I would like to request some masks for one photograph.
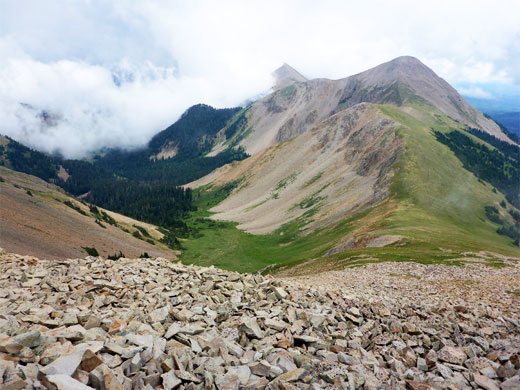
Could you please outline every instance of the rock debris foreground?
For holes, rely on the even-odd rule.
[[[309,284],[255,275],[242,275],[213,268],[186,266],[163,259],[122,259],[114,261],[91,257],[64,261],[47,261],[3,252],[0,256],[0,388],[5,390],[28,389],[80,390],[85,389],[321,389],[332,388],[355,389],[495,389],[508,390],[520,388],[520,322],[518,297],[511,295],[512,307],[497,308],[481,302],[453,303],[437,295],[403,298],[373,294],[363,297],[363,292],[332,288],[322,291]],[[375,265],[359,269],[359,276],[369,272],[381,273]],[[410,281],[395,278],[395,290]],[[519,274],[516,265],[509,272]],[[489,273],[504,271],[487,268]],[[407,265],[395,264],[393,270]]]

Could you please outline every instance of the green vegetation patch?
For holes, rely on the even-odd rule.
[[[319,172],[318,174],[314,176],[303,184],[300,189],[304,189],[310,186],[320,179],[323,175],[324,172]]]
[[[295,181],[297,177],[298,173],[294,173],[292,174],[278,182],[276,186],[274,187],[273,192],[278,193],[280,192],[287,187],[287,186]]]
[[[89,256],[98,257],[99,255],[98,251],[93,247],[82,247],[87,253]]]
[[[295,92],[295,85],[293,84],[290,85],[284,88],[280,91],[280,95],[283,97],[288,98],[293,96]]]
[[[354,221],[362,215],[352,219],[346,220],[335,226],[317,230],[307,235],[302,236],[302,230],[308,222],[307,219],[312,212],[288,223],[270,234],[262,235],[252,235],[236,228],[237,223],[214,221],[208,218],[212,215],[209,209],[216,205],[229,195],[236,183],[232,183],[228,186],[213,188],[203,188],[194,190],[194,203],[197,207],[197,211],[190,214],[190,218],[186,222],[190,229],[190,237],[181,241],[184,249],[180,257],[183,263],[207,266],[214,265],[221,268],[243,272],[254,272],[273,265],[293,263],[298,264],[306,260],[322,256],[332,247],[335,242],[352,231]]]
[[[149,233],[144,227],[137,225],[134,224],[133,227],[134,227],[145,237],[151,238],[149,237],[151,237]]]
[[[301,201],[294,205],[289,211],[296,209],[294,208],[307,209],[317,205],[323,200],[327,197],[326,196],[322,196],[319,194],[331,184],[329,183],[322,187],[317,191],[310,196],[305,198]],[[315,211],[315,213],[318,209],[316,206]]]
[[[87,213],[78,206],[76,205],[72,202],[68,200],[67,200],[63,202],[65,205],[71,208],[81,214],[85,216],[87,216]]]
[[[122,252],[121,250],[120,252],[113,255],[109,255],[107,258],[110,260],[111,260],[115,261],[121,259],[119,258],[124,258],[125,256]]]

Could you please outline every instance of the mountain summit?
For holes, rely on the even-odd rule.
[[[285,63],[282,66],[274,71],[273,74],[276,80],[276,83],[274,88],[275,90],[282,89],[296,82],[304,82],[308,80],[305,77],[292,67]]]
[[[419,98],[432,105],[452,118],[471,127],[479,128],[505,141],[510,141],[495,122],[487,118],[470,104],[450,85],[429,68],[416,58],[408,56],[403,56],[377,66],[366,71],[342,80],[345,84],[340,98],[345,100],[345,104],[349,106],[364,101],[376,103],[388,103],[402,105],[409,99]]]
[[[425,65],[414,57],[404,56],[387,62],[361,73],[340,80],[318,79],[307,80],[289,65],[285,64],[275,72],[278,80],[273,92],[248,108],[248,126],[244,126],[244,130],[250,129],[246,134],[242,134],[239,145],[244,147],[249,154],[254,154],[268,147],[301,134],[331,115],[361,102],[380,104],[389,104],[400,107],[410,107],[426,104],[455,120],[469,127],[479,129],[507,142],[512,143],[508,136],[502,132],[499,126],[469,104],[457,91]]]

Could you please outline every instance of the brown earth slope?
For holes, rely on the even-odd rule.
[[[255,234],[265,234],[275,230],[288,221],[303,215],[308,216],[312,214],[315,221],[306,226],[310,230],[338,222],[380,201],[386,197],[393,172],[392,167],[402,150],[402,141],[395,133],[397,124],[386,117],[372,104],[362,103],[338,113],[318,124],[310,131],[261,152],[242,162],[222,168],[191,185],[195,187],[211,183],[217,186],[224,183],[239,180],[241,184],[229,197],[212,210],[216,212],[215,219],[239,222],[239,228]]]
[[[0,201],[0,247],[20,254],[55,259],[71,258],[86,255],[84,247],[94,247],[103,256],[113,255],[122,251],[126,256],[137,257],[146,252],[150,255],[174,258],[176,253],[156,241],[163,236],[153,226],[104,210],[118,223],[117,227],[104,222],[95,223],[96,219],[87,206],[67,195],[57,187],[33,176],[13,171],[4,167],[0,167]],[[132,232],[137,230],[134,225],[142,227],[153,237],[154,245],[132,236]],[[88,215],[84,215],[63,203],[67,201]]]

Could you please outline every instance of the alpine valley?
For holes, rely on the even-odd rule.
[[[152,137],[146,148],[132,151],[102,150],[85,160],[69,160],[32,150],[5,136],[0,139],[2,206],[0,217],[4,233],[0,238],[0,246],[9,251],[37,256],[63,258],[90,248],[107,255],[136,255],[140,252],[179,251],[182,262],[216,266],[230,270],[310,273],[317,269],[339,269],[373,262],[394,261],[459,264],[486,252],[482,261],[499,266],[504,256],[519,256],[520,157],[517,137],[470,105],[451,86],[414,57],[400,57],[363,72],[340,80],[308,79],[286,64],[274,72],[277,82],[271,93],[244,107],[217,109],[201,104],[189,108],[176,123]],[[117,241],[102,233],[103,240],[93,237],[108,226],[118,237]],[[60,231],[76,232],[81,239],[58,238]],[[31,222],[8,210],[30,210]],[[52,126],[51,114],[41,111],[43,125]],[[75,218],[48,218],[65,211]],[[38,245],[20,245],[26,239]]]

